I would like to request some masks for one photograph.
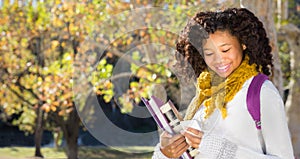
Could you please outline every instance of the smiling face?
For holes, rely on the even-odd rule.
[[[231,35],[228,31],[217,31],[214,33],[209,35],[209,37],[204,44],[204,59],[207,66],[221,77],[227,78],[235,69],[239,67],[243,58],[243,52],[242,45],[241,45],[236,37]]]

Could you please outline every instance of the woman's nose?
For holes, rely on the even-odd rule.
[[[218,53],[217,51],[214,57],[214,61],[217,63],[222,63],[224,58],[222,52],[218,51]]]

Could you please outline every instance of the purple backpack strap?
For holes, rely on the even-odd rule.
[[[262,85],[268,78],[269,77],[265,75],[260,73],[254,77],[248,89],[246,101],[247,103],[247,107],[250,114],[255,122],[256,126],[256,127],[259,131],[261,128],[261,121],[260,116],[261,118],[260,109],[260,92]]]

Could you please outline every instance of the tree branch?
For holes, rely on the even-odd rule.
[[[18,93],[18,92],[13,89],[12,89],[10,85],[7,85],[8,89],[12,92],[20,99],[26,103],[32,106],[35,104],[29,102],[29,101],[24,98],[23,97],[23,96]]]

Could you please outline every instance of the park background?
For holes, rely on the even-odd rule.
[[[295,155],[300,157],[300,97],[300,29],[300,0],[294,0],[183,0],[168,1],[154,0],[147,1],[139,0],[119,0],[115,1],[87,0],[80,1],[62,0],[0,0],[0,7],[0,158],[67,158],[71,159],[80,158],[151,158],[153,147],[158,141],[159,131],[140,100],[141,97],[149,98],[153,94],[165,101],[171,99],[183,115],[195,91],[193,83],[179,81],[180,77],[173,68],[175,42],[181,30],[189,17],[193,16],[195,12],[202,10],[215,10],[230,7],[246,7],[255,13],[263,22],[267,31],[273,51],[275,65],[271,79],[279,90],[284,100],[294,148]],[[127,144],[129,137],[119,132],[125,132],[136,135],[136,142]],[[110,123],[115,126],[118,132],[100,129]],[[145,141],[141,140],[140,134],[145,135]]]

